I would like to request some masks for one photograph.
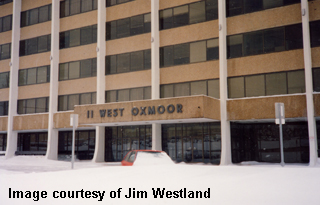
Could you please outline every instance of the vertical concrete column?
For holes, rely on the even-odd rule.
[[[9,101],[8,120],[7,135],[7,139],[6,158],[10,158],[10,157],[14,156],[15,152],[17,149],[17,131],[13,131],[13,122],[14,118],[17,114],[18,87],[18,80],[19,62],[19,58],[20,24],[21,4],[21,0],[14,0],[13,3],[13,9],[12,32],[11,53],[10,72],[10,76],[9,97]]]
[[[305,72],[306,94],[307,113],[308,125],[309,140],[310,154],[310,161],[309,166],[315,166],[317,162],[318,157],[317,148],[317,140],[316,125],[314,113],[313,89],[312,68],[312,62],[311,49],[310,40],[309,17],[309,9],[307,0],[302,0],[301,3],[302,24],[303,32],[303,40],[304,60]]]
[[[106,0],[98,0],[98,18],[97,30],[98,28],[97,35],[97,49],[96,47],[97,55],[97,101],[96,99],[97,104],[101,104],[105,103],[105,67],[106,45]],[[101,126],[96,126],[96,132],[95,151],[93,159],[94,162],[103,162],[105,157],[105,127]]]
[[[58,107],[58,89],[59,81],[58,83],[59,60],[59,41],[60,19],[60,1],[52,0],[52,9],[51,32],[51,45],[50,68],[50,85],[49,108],[48,131],[48,140],[46,158],[49,159],[56,160],[58,155],[58,130],[54,128],[54,115],[57,111]]]
[[[159,59],[159,48],[160,44],[159,33],[159,0],[151,0],[151,89],[152,99],[159,99],[160,97],[160,73],[159,64],[160,66]],[[161,124],[157,123],[152,123],[152,149],[155,150],[162,150],[161,141]]]
[[[220,81],[220,103],[221,137],[221,160],[220,165],[227,165],[232,163],[231,158],[231,145],[230,122],[227,118],[227,101],[228,97],[227,78],[228,77],[227,72],[227,43],[226,39],[227,33],[226,10],[226,5],[225,0],[218,0],[219,26],[219,71],[220,77],[219,75]]]

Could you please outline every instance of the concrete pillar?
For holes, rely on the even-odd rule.
[[[10,71],[10,75],[9,98],[8,122],[7,133],[7,145],[5,158],[9,158],[14,156],[17,149],[17,131],[13,131],[13,120],[17,113],[18,88],[18,79],[19,63],[19,59],[20,25],[21,3],[21,0],[14,0],[13,3],[13,8],[12,31],[11,54]]]
[[[318,157],[317,148],[317,141],[316,124],[314,112],[313,90],[312,67],[312,62],[311,49],[310,40],[309,17],[309,9],[307,0],[301,0],[302,27],[303,29],[303,40],[304,60],[305,72],[306,94],[307,113],[308,125],[309,140],[310,154],[310,161],[309,166],[315,166],[317,162]]]
[[[54,128],[54,115],[57,111],[58,103],[58,84],[59,86],[58,78],[59,72],[58,74],[59,68],[59,41],[60,19],[60,1],[52,0],[52,9],[51,32],[51,45],[50,68],[50,86],[49,109],[48,132],[48,141],[46,157],[48,159],[56,160],[58,156],[58,130]]]
[[[97,55],[97,101],[96,99],[97,104],[105,104],[105,66],[106,46],[105,37],[106,27],[106,0],[98,0],[98,18],[97,30],[98,28],[97,35],[97,49],[96,47]],[[103,162],[105,158],[105,127],[101,126],[96,126],[96,132],[95,151],[93,159],[94,162]]]
[[[151,93],[152,99],[159,99],[160,97],[160,71],[159,67],[160,63],[159,58],[159,48],[160,44],[159,33],[159,0],[151,0]],[[161,124],[157,123],[153,123],[152,126],[152,150],[162,150],[161,139]]]
[[[227,33],[226,10],[226,4],[225,0],[218,0],[219,26],[219,57],[220,91],[220,105],[221,127],[221,160],[220,165],[227,165],[232,163],[231,156],[231,145],[230,122],[227,117],[227,101],[228,97],[227,76],[227,46],[226,37]]]

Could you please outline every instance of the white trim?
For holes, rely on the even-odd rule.
[[[17,148],[17,131],[13,131],[14,116],[18,115],[17,114],[18,87],[18,82],[19,60],[19,56],[20,34],[20,26],[21,4],[21,0],[14,0],[13,3],[13,10],[12,27],[12,31],[11,54],[11,62],[10,75],[9,98],[8,123],[7,130],[7,139],[6,158],[13,157]]]
[[[54,114],[57,113],[58,101],[58,89],[59,81],[58,83],[59,67],[59,41],[60,19],[60,1],[52,0],[52,5],[51,36],[51,44],[50,67],[50,88],[49,107],[48,130],[48,140],[46,158],[49,159],[53,159],[57,160],[58,156],[58,130],[54,129]]]
[[[228,93],[227,80],[228,75],[227,70],[227,45],[226,39],[227,33],[226,8],[226,4],[225,0],[218,0],[219,26],[219,64],[220,96],[220,111],[221,133],[221,158],[220,165],[228,165],[232,163],[231,158],[231,144],[230,121],[228,121],[227,108]]]
[[[309,9],[307,0],[301,0],[301,10],[305,10],[305,15],[302,15],[303,42],[304,59],[305,73],[306,95],[307,113],[308,123],[309,143],[310,157],[310,161],[309,165],[314,167],[317,163],[318,154],[317,151],[317,138],[316,125],[314,113],[313,90],[312,67],[312,61],[311,50],[310,39],[309,16]]]

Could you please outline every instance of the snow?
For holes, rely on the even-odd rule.
[[[136,159],[134,163],[134,166],[138,166],[145,165],[149,166],[156,165],[170,165],[174,164],[173,162],[168,155],[164,152],[155,152],[151,153],[145,152],[140,152],[138,151]]]
[[[320,204],[320,197],[318,189],[320,182],[320,166],[312,167],[304,165],[287,165],[283,168],[278,164],[262,164],[254,162],[244,163],[240,165],[218,166],[199,164],[187,164],[183,163],[167,165],[122,167],[119,163],[93,163],[89,161],[75,161],[75,170],[70,170],[71,162],[47,160],[40,156],[17,156],[7,160],[0,155],[0,203],[13,205],[20,204],[100,204],[193,204],[251,205],[271,205],[298,205],[302,204],[315,205]],[[158,198],[154,198],[152,188],[160,188],[161,190],[183,192],[185,187],[187,192],[200,191],[204,193],[210,189],[210,198]],[[23,191],[24,195],[30,191],[31,195],[27,198],[9,198],[9,188],[13,191]],[[137,191],[146,191],[147,196],[143,198],[126,198],[129,194],[129,189]],[[78,191],[78,198],[53,198],[53,193],[63,196],[69,191]],[[85,198],[85,193],[89,194],[90,193],[89,198]],[[168,192],[168,197],[173,196]],[[117,198],[119,192],[121,198]]]

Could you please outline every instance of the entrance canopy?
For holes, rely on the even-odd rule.
[[[167,98],[155,100],[148,100],[125,102],[89,105],[83,105],[75,106],[74,113],[79,115],[79,125],[105,126],[136,125],[156,123],[172,123],[205,122],[220,121],[220,100],[206,96],[187,96],[189,97]]]

